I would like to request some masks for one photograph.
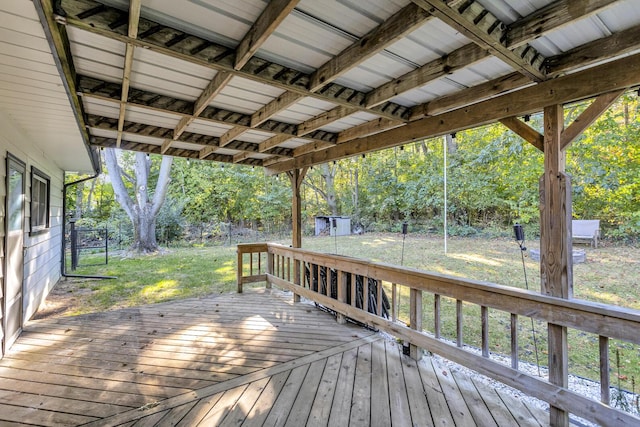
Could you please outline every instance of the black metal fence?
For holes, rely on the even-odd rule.
[[[108,232],[107,228],[90,228],[76,227],[75,221],[70,223],[70,239],[71,261],[71,270],[75,271],[79,266],[108,265]],[[82,264],[81,259],[87,259],[86,263]],[[104,262],[100,261],[104,258]]]

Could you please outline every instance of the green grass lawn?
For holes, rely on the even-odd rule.
[[[136,259],[111,256],[108,265],[81,267],[74,273],[118,276],[112,280],[75,280],[64,282],[55,292],[76,296],[76,305],[65,314],[77,314],[226,292],[235,292],[236,246],[214,246],[208,247],[172,248],[161,254],[145,256]],[[394,264],[403,264],[410,267],[521,288],[525,288],[521,251],[511,238],[449,238],[445,255],[442,237],[408,235],[403,245],[402,234],[366,234],[362,236],[310,237],[303,240],[303,248],[321,252],[334,253]],[[574,298],[627,307],[640,310],[640,247],[602,244],[597,250],[581,244],[586,251],[587,263],[574,265]],[[598,337],[592,334],[569,331],[570,373],[595,379],[599,379],[598,354]],[[613,341],[611,347],[612,385],[618,384],[615,349],[620,351],[620,379],[622,387],[630,390],[632,377],[640,381],[640,351],[637,346]],[[490,310],[490,344],[492,352],[508,354],[510,349],[509,333],[510,321],[508,314]],[[475,346],[480,346],[480,307],[465,303],[464,343]],[[535,357],[530,318],[519,319],[521,359],[535,364]],[[455,339],[455,300],[442,298],[442,336]],[[525,260],[529,290],[540,291],[540,278],[538,263],[530,259],[527,250]],[[540,363],[546,366],[546,326],[536,322],[535,327]],[[423,323],[426,331],[433,331],[433,295],[425,295]],[[402,292],[400,314],[407,317],[408,292]],[[526,242],[529,249],[539,249],[538,241]],[[91,263],[90,256],[80,262]]]

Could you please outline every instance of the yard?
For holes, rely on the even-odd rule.
[[[77,274],[110,275],[118,277],[108,280],[64,279],[54,290],[38,316],[79,314],[218,293],[235,292],[236,246],[211,246],[207,247],[171,248],[162,254],[135,259],[112,255],[108,265],[85,267],[76,270]],[[450,238],[447,243],[448,249],[445,255],[442,236],[408,235],[404,244],[400,234],[366,234],[361,236],[349,236],[305,238],[303,248],[317,251],[357,257],[406,266],[522,288],[525,284],[520,247],[510,238]],[[609,244],[604,242],[597,250],[581,244],[586,251],[587,263],[574,265],[574,298],[640,309],[638,290],[640,283],[640,247]],[[635,390],[635,378],[640,379],[640,351],[636,346],[620,342],[611,342],[612,384],[628,390]],[[570,357],[570,372],[575,375],[598,379],[598,336],[582,333],[569,335]],[[491,353],[509,353],[509,315],[490,310]],[[479,307],[465,307],[464,343],[476,347],[479,343]],[[531,321],[523,317],[520,321],[521,335],[521,359],[535,364],[535,351]],[[444,337],[455,336],[455,301],[442,298]],[[526,273],[530,290],[538,290],[540,281],[538,265],[525,251]],[[540,364],[546,365],[546,331],[542,324],[534,324]],[[430,307],[434,304],[425,297],[423,322],[426,330],[433,322]],[[538,249],[538,241],[527,242],[528,249]],[[407,311],[402,300],[399,314]]]

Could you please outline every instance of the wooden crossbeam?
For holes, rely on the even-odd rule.
[[[500,120],[501,123],[528,142],[541,151],[544,151],[544,136],[530,126],[520,120],[516,117],[508,117]]]
[[[296,6],[299,0],[271,0],[267,5],[261,14],[240,42],[236,50],[234,69],[239,70],[246,64],[259,48],[276,29],[278,26]]]
[[[338,106],[333,109],[312,118],[298,125],[298,129],[297,132],[298,136],[303,136],[330,123],[354,113],[356,110],[342,106]]]
[[[267,104],[263,107],[251,115],[251,127],[253,128],[263,123],[281,111],[296,103],[300,99],[304,97],[296,92],[285,91],[285,92],[272,101]]]
[[[242,153],[235,154],[233,157],[233,162],[236,163],[242,162],[250,157],[251,153],[245,152],[240,152]]]
[[[162,144],[161,147],[161,154],[165,154],[169,148],[170,148],[173,141],[172,139],[165,139]]]
[[[465,67],[473,64],[489,56],[487,50],[482,48],[475,44],[469,44],[458,49],[443,57],[430,62],[421,67],[403,75],[400,77],[378,87],[367,94],[365,104],[366,106],[371,107],[378,105],[390,99],[395,96],[412,89],[422,86],[443,76]]]
[[[506,26],[477,2],[465,2],[462,10],[458,9],[456,2],[452,7],[441,0],[411,0],[433,15],[457,30],[479,45],[489,50],[492,54],[533,80],[538,82],[546,79],[546,75],[541,69],[544,58],[532,47],[527,45],[524,50],[522,45],[516,52],[507,48],[504,42]]]
[[[571,102],[599,95],[610,91],[611,87],[627,88],[640,84],[640,53],[595,67],[551,80],[469,106],[431,117],[426,117],[401,127],[379,133],[344,144],[339,144],[320,152],[311,153],[278,163],[269,168],[270,173],[278,173],[304,166],[309,166],[351,156],[355,154],[369,152],[391,147],[419,139],[433,137],[490,123],[511,116],[529,114],[550,105]]]
[[[220,137],[220,147],[224,147],[229,144],[249,129],[245,127],[237,126],[232,128]]]
[[[219,71],[208,84],[195,102],[193,114],[195,116],[199,116],[209,104],[229,82],[233,76],[231,73],[223,71]]]
[[[290,139],[292,139],[291,138],[285,135],[277,135],[275,136],[270,138],[260,143],[258,151],[262,153],[275,147]]]
[[[418,119],[443,113],[460,107],[476,100],[481,101],[503,93],[523,87],[528,84],[532,84],[529,78],[519,73],[515,72],[469,88],[454,93],[417,106],[412,109],[409,120],[414,121]]]
[[[366,136],[380,132],[384,130],[404,125],[404,122],[396,121],[383,118],[379,118],[345,130],[339,133],[337,141],[338,144],[343,143],[347,141]]]
[[[310,76],[309,89],[314,92],[336,79],[346,72],[384,49],[407,34],[412,32],[431,18],[430,14],[414,4],[409,4],[377,27],[358,40],[320,67]]]
[[[530,41],[532,36],[539,37],[566,24],[576,20],[584,18],[598,12],[614,3],[616,0],[559,0],[553,2],[518,21],[510,25],[507,31],[506,46],[511,49],[517,47]]]
[[[193,108],[192,103],[167,96],[145,91],[134,88],[136,96],[127,102],[145,109],[159,111],[169,114],[190,118],[184,120],[193,120],[192,112]],[[113,93],[115,89],[120,90],[117,84],[80,75],[78,89],[83,97],[90,97],[105,101],[119,102],[120,96]],[[251,116],[218,108],[207,107],[197,119],[201,121],[220,124],[233,127],[238,126],[249,127]],[[281,134],[296,137],[297,125],[270,120],[254,127],[259,130],[275,134]],[[318,141],[325,142],[333,142],[338,138],[336,133],[317,131],[306,135],[300,138],[310,142]]]
[[[134,52],[135,46],[131,43],[126,43],[125,57],[123,71],[121,98],[119,109],[119,121],[116,146],[119,148],[121,143],[126,110],[126,105],[128,98],[130,83],[130,79],[134,57]],[[129,19],[127,33],[129,38],[136,39],[139,25],[141,6],[141,0],[131,0],[129,10]]]
[[[199,156],[198,156],[200,160],[206,159],[207,157],[215,151],[216,147],[208,146],[204,146],[199,152]]]
[[[607,37],[584,44],[554,57],[545,59],[545,66],[549,75],[554,76],[569,70],[600,62],[613,57],[633,52],[640,48],[640,24]]]
[[[560,146],[562,150],[566,149],[573,140],[577,137],[598,118],[624,93],[624,89],[623,89],[603,94],[597,97],[590,106],[577,117],[562,133],[560,140]]]
[[[124,43],[131,43],[135,46],[151,49],[156,52],[171,56],[215,70],[229,71],[234,75],[314,98],[372,113],[382,117],[403,120],[408,108],[395,103],[387,108],[377,107],[369,109],[363,106],[364,93],[332,82],[331,90],[312,92],[308,90],[309,75],[280,64],[252,56],[240,70],[234,69],[234,57],[229,48],[174,28],[168,27],[141,17],[141,28],[160,28],[149,36],[133,39],[111,28],[114,16],[118,16],[119,11],[105,5],[100,12],[79,20],[79,15],[95,6],[91,0],[66,0],[64,6],[67,13],[67,24],[74,27]],[[206,46],[206,49],[194,51],[182,48],[180,44],[166,43],[176,37],[188,39],[190,46]]]

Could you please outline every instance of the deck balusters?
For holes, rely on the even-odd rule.
[[[511,346],[511,367],[517,370],[519,363],[519,354],[518,331],[518,314],[510,314]]]
[[[489,357],[489,323],[488,308],[485,306],[481,306],[481,341],[482,353],[483,357]]]

